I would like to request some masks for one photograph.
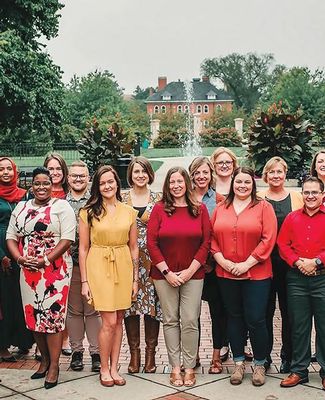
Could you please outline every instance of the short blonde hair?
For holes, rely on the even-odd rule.
[[[194,185],[194,175],[198,168],[200,168],[202,165],[207,164],[210,170],[211,178],[211,180],[209,184],[209,188],[215,188],[215,173],[214,168],[211,162],[208,157],[204,156],[201,156],[194,158],[190,165],[188,167],[191,180]]]
[[[211,162],[213,165],[214,166],[215,161],[218,156],[224,153],[228,154],[231,158],[233,162],[233,170],[237,169],[238,167],[238,161],[236,155],[229,149],[225,147],[218,147],[213,153],[210,158]]]
[[[273,168],[275,164],[280,163],[283,168],[286,174],[288,170],[288,166],[285,160],[278,156],[275,156],[266,162],[266,163],[263,169],[262,176],[263,181],[266,183],[267,183],[267,173]]]

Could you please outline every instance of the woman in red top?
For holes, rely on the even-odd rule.
[[[240,167],[235,170],[229,194],[224,202],[217,206],[212,219],[212,224],[214,236],[212,240],[212,253],[217,263],[217,274],[222,296],[228,315],[228,331],[235,364],[235,369],[229,381],[233,384],[240,384],[243,380],[245,368],[244,346],[248,327],[254,355],[254,370],[252,381],[255,386],[263,385],[265,381],[265,371],[264,364],[266,360],[267,346],[267,333],[265,317],[272,275],[272,266],[270,256],[275,243],[277,231],[277,223],[273,207],[266,201],[256,197],[256,184],[254,180],[254,171],[247,167]]]
[[[65,199],[68,192],[68,169],[67,165],[65,161],[61,155],[57,153],[50,153],[46,158],[44,162],[44,167],[48,169],[50,172],[53,183],[52,197],[56,198]]]
[[[152,262],[151,274],[160,301],[163,314],[163,326],[166,345],[172,372],[170,376],[170,383],[175,386],[192,386],[196,383],[194,371],[198,346],[198,319],[200,312],[200,308],[204,274],[203,266],[206,261],[210,245],[211,226],[206,206],[195,201],[191,189],[190,179],[185,169],[180,167],[173,167],[168,172],[163,187],[163,194],[162,201],[157,203],[154,207],[149,220],[147,231],[147,246]],[[185,368],[185,374],[184,381],[181,373],[181,351],[183,356],[183,364]]]

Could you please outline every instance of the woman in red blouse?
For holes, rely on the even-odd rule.
[[[172,372],[170,376],[170,383],[175,386],[193,386],[196,381],[194,371],[198,346],[198,319],[200,312],[200,308],[204,274],[203,266],[206,261],[210,245],[211,228],[208,212],[205,205],[196,202],[191,191],[191,183],[188,174],[184,168],[174,167],[168,171],[163,187],[163,199],[155,205],[150,217],[147,230],[147,245],[152,262],[151,274],[160,301],[163,314],[163,323],[164,335],[170,364],[172,365]],[[181,352],[183,356],[183,364],[185,368],[185,377],[181,376]]]
[[[256,386],[262,386],[265,381],[265,370],[264,365],[267,353],[267,331],[265,318],[272,274],[272,266],[270,256],[275,243],[277,231],[277,223],[273,207],[267,201],[257,198],[254,171],[247,167],[240,167],[235,170],[229,194],[224,202],[217,206],[212,218],[212,224],[214,236],[212,240],[212,253],[217,263],[216,269],[222,296],[228,315],[228,331],[235,364],[235,368],[229,382],[233,384],[240,384],[243,379],[245,370],[244,359],[245,361],[244,349],[248,327],[254,355],[254,370],[251,382]]]

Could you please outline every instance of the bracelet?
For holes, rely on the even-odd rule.
[[[85,283],[89,283],[88,282],[86,279],[85,281],[81,281],[81,284]]]

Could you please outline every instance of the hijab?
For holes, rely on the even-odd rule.
[[[8,160],[11,164],[14,172],[14,175],[12,179],[8,184],[0,183],[0,198],[1,198],[11,203],[18,202],[23,198],[26,192],[26,190],[22,189],[17,186],[17,182],[18,176],[16,164],[10,158],[6,157],[0,157],[0,161],[4,160]]]

